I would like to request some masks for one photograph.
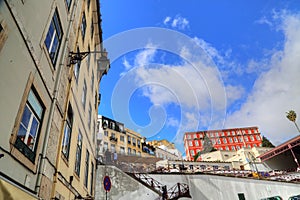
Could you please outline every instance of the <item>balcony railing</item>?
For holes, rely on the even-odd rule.
[[[117,141],[119,140],[114,136],[110,136],[110,141],[118,142]]]

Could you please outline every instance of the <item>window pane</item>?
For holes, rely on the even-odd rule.
[[[25,106],[17,135],[17,139],[15,143],[15,146],[28,158],[34,163],[35,155],[34,151],[36,144],[42,118],[44,108],[43,107],[36,97],[33,91],[31,90],[30,89],[28,96],[27,102]]]
[[[48,50],[51,61],[53,65],[56,63],[58,53],[60,44],[62,37],[62,29],[59,22],[59,19],[57,11],[55,11],[50,25],[44,42]]]
[[[27,129],[22,125],[20,125],[19,132],[18,131],[18,136],[23,142],[24,140],[26,135]]]
[[[29,92],[28,100],[31,106],[34,110],[37,115],[38,115],[39,119],[41,119],[42,115],[42,113],[43,109],[41,105],[32,91]]]
[[[30,135],[33,135],[31,136],[36,137],[36,134],[38,130],[39,123],[35,117],[33,117],[33,118],[30,131]]]
[[[24,110],[21,122],[23,125],[23,126],[27,128],[28,126],[31,115],[31,111],[29,109],[27,105],[26,105]]]
[[[48,31],[45,42],[45,44],[48,50],[49,50],[51,45],[52,39],[53,34],[54,36],[54,26],[52,22],[51,24]]]
[[[69,148],[70,134],[71,130],[70,132],[70,128],[66,122],[64,133],[64,135],[62,147],[62,151],[66,158],[68,158],[69,154]]]

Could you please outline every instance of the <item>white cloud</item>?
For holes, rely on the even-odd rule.
[[[261,17],[260,19],[255,21],[255,23],[260,24],[265,24],[271,27],[273,27],[273,23],[269,20],[268,20],[266,16]]]
[[[169,16],[166,17],[163,22],[165,26],[172,26],[170,27],[174,28],[178,29],[183,30],[189,27],[189,21],[185,18],[178,15],[177,16],[173,18]]]
[[[258,125],[262,133],[267,136],[270,140],[276,144],[283,142],[299,134],[291,122],[286,119],[285,112],[291,109],[300,112],[300,91],[299,87],[300,83],[300,64],[299,60],[300,50],[300,15],[288,15],[285,12],[280,18],[276,14],[276,19],[283,20],[280,27],[285,36],[285,41],[283,50],[281,51],[274,52],[269,61],[258,61],[258,63],[267,63],[269,70],[261,74],[256,81],[253,89],[249,95],[246,103],[242,105],[241,109],[228,117],[226,123],[228,127],[233,127]]]
[[[177,118],[171,117],[167,119],[166,125],[168,126],[172,126],[177,128],[179,125],[180,124]]]
[[[132,68],[132,67],[129,63],[127,59],[124,57],[123,60],[123,64],[125,68],[125,70],[128,70]]]
[[[164,21],[165,22],[163,22],[166,26],[167,24],[171,19],[171,17],[167,16]]]
[[[145,47],[145,49],[144,50],[139,52],[136,57],[134,63],[135,61],[134,65],[139,67],[144,66],[151,62],[154,56],[155,56],[156,50],[156,45],[155,47],[152,43],[148,43]]]

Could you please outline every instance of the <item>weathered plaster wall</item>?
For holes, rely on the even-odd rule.
[[[206,200],[223,199],[238,200],[238,194],[243,193],[246,199],[249,200],[260,199],[273,196],[281,196],[284,200],[293,195],[300,194],[300,184],[281,182],[244,178],[226,177],[227,176],[207,175],[200,174],[196,175],[164,174],[148,174],[152,177],[169,188],[178,182],[183,183],[187,183],[189,186],[192,199],[199,200]],[[103,187],[103,179],[105,175],[110,176],[112,183],[112,187],[107,199],[111,200],[118,199],[127,199],[132,200],[136,199],[151,200],[157,199],[158,195],[115,167],[106,166],[98,166],[96,181],[97,182],[96,189],[96,200],[105,199],[105,191]],[[180,198],[183,200],[189,198]]]

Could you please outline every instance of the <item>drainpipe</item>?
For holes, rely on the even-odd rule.
[[[40,162],[38,167],[39,171],[38,172],[35,190],[38,194],[41,183],[42,175],[44,168],[45,163],[44,159],[46,155],[48,144],[49,137],[51,128],[51,122],[52,124],[55,108],[57,101],[58,93],[60,85],[62,70],[63,67],[65,67],[64,62],[64,57],[65,59],[67,52],[68,54],[68,45],[69,41],[70,31],[72,27],[75,15],[75,11],[79,0],[78,0],[76,1],[75,1],[72,9],[71,16],[64,39],[63,44],[62,43],[63,50],[60,57],[58,69],[56,77],[55,82],[53,93],[53,96],[49,112],[49,117],[47,123],[45,135],[42,150]]]

